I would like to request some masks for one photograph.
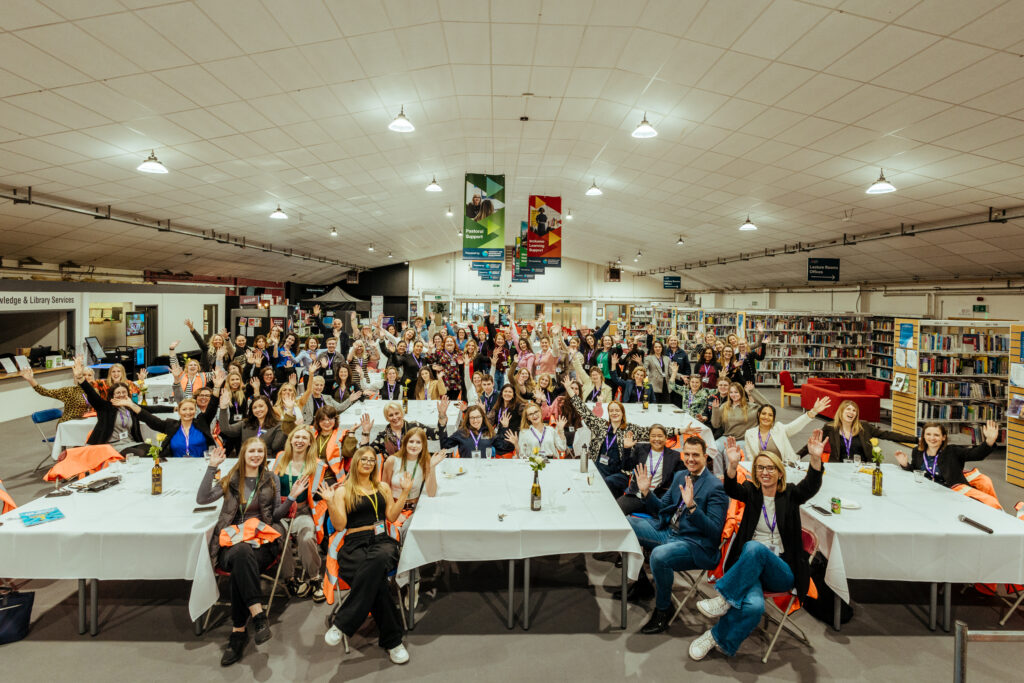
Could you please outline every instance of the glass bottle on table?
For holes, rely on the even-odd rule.
[[[151,475],[152,477],[152,489],[151,491],[152,495],[158,495],[162,494],[162,468],[160,464],[159,458],[158,456],[154,458],[154,464]]]

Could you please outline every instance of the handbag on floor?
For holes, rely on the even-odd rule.
[[[18,641],[24,639],[28,633],[30,625],[32,608],[34,601],[34,592],[20,592],[7,588],[0,588],[0,645]]]
[[[801,602],[803,609],[820,621],[824,622],[834,629],[834,602],[835,592],[825,583],[825,572],[827,565],[827,559],[820,552],[816,552],[810,563],[810,571],[812,580],[818,591],[817,599],[809,598]],[[853,609],[847,602],[842,602],[840,609],[840,623],[845,624],[853,618]]]

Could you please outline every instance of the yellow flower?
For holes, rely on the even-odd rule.
[[[879,443],[877,438],[872,438],[871,437],[870,442],[873,446],[878,446],[878,442]]]
[[[536,455],[539,453],[539,448],[537,447],[533,447],[533,454]]]
[[[166,434],[161,433],[156,436],[158,442],[162,442],[166,437]]]

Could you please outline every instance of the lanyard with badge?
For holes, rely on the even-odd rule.
[[[599,457],[599,463],[603,465],[609,465],[610,459],[609,453],[617,438],[613,428],[609,426],[608,433],[612,435],[604,437],[604,448],[605,452]]]
[[[366,497],[369,501],[374,511],[374,516],[375,520],[374,527],[374,532],[375,536],[384,534],[386,530],[385,521],[379,519],[377,493],[375,490],[374,493],[370,495],[366,495]]]
[[[179,427],[183,435],[185,442],[185,457],[190,457],[190,437],[191,427],[186,431],[183,425]]]
[[[479,434],[474,436],[473,432],[470,430],[469,434],[471,439],[473,440],[474,448],[471,452],[471,458],[477,459],[481,458],[481,452],[479,447],[479,443],[482,437],[482,432]]]
[[[840,432],[841,439],[845,446],[846,458],[853,459],[852,448],[853,436],[851,433],[850,437],[846,437],[846,435]]]
[[[327,368],[326,366],[325,371],[325,377],[329,378],[333,378],[334,374],[333,364],[336,354],[327,353],[329,354],[325,354],[328,360]]]
[[[777,511],[773,509],[773,513],[771,521],[768,519],[767,510],[764,502],[762,505],[762,513],[765,524],[768,527],[770,535],[770,543],[766,546],[776,555],[781,557],[782,548],[777,545],[774,537],[777,524]]]
[[[539,452],[543,445],[543,443],[547,433],[546,429],[542,428],[542,432],[539,436],[531,425],[530,430],[533,435],[538,441],[538,450]]]

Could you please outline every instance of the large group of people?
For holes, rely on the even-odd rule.
[[[100,381],[76,358],[73,386],[53,391],[39,388],[28,370],[22,375],[40,392],[63,401],[66,420],[94,410],[98,421],[87,443],[108,444],[121,453],[143,453],[142,425],[162,435],[161,457],[210,457],[196,499],[201,505],[224,500],[210,546],[211,560],[229,575],[232,629],[221,663],[230,666],[244,655],[251,620],[257,645],[272,637],[260,597],[260,572],[280,557],[282,535],[292,533],[296,557],[281,557],[286,588],[291,596],[323,603],[344,583],[350,592],[324,636],[329,646],[344,642],[372,614],[379,630],[379,642],[396,664],[409,659],[389,581],[420,497],[438,493],[436,469],[444,458],[582,457],[590,459],[644,547],[653,582],[644,570],[622,599],[654,599],[654,610],[641,632],[660,633],[670,625],[672,580],[678,570],[715,568],[726,553],[715,596],[697,603],[700,613],[720,621],[690,645],[689,656],[700,660],[715,647],[731,657],[764,611],[763,590],[807,592],[808,562],[801,541],[799,509],[820,487],[824,449],[836,460],[868,459],[875,438],[915,444],[917,436],[890,432],[859,420],[855,402],[843,402],[831,423],[799,449],[790,440],[831,404],[826,397],[787,424],[776,419],[776,409],[756,391],[756,361],[764,358],[765,343],[695,334],[658,338],[653,327],[632,338],[612,335],[607,322],[595,329],[566,329],[537,321],[501,325],[495,315],[474,322],[419,318],[397,326],[336,316],[328,323],[315,306],[306,319],[313,333],[305,339],[278,327],[251,340],[222,330],[205,339],[186,321],[200,353],[179,361],[176,342],[168,347],[176,414],[162,416],[138,398],[145,374],[133,383],[117,365]],[[950,487],[964,486],[963,462],[987,456],[995,439],[995,426],[985,426],[986,443],[972,450],[947,446],[942,425],[928,424],[911,458],[898,451],[898,462]],[[636,425],[627,418],[628,404],[672,403],[714,434],[711,440],[662,424]],[[350,430],[340,429],[339,416],[370,398],[383,401],[380,426],[365,410]],[[436,425],[408,420],[402,400],[437,401]],[[809,456],[809,472],[798,484],[786,483],[786,468]],[[743,504],[729,545],[722,533],[734,504]],[[752,461],[751,473],[738,473],[740,460]],[[221,464],[234,457],[234,465],[221,476]]]

